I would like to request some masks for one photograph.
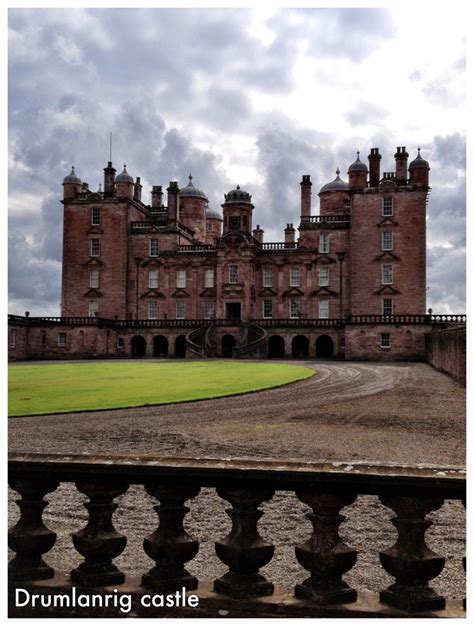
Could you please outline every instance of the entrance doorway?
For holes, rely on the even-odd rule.
[[[230,334],[227,334],[222,337],[221,348],[221,353],[223,358],[233,358],[233,348],[235,347],[236,341],[234,336]]]
[[[285,354],[285,343],[284,338],[278,335],[274,335],[269,338],[268,345],[268,358],[284,358]]]
[[[292,357],[297,358],[307,358],[309,355],[309,340],[306,336],[298,335],[293,338],[292,343]]]
[[[241,318],[241,303],[226,303],[226,318],[229,319],[236,320],[240,320]]]
[[[131,353],[132,357],[144,357],[146,354],[146,341],[144,337],[140,336],[134,336],[131,341]]]
[[[175,344],[174,356],[177,358],[185,358],[186,356],[186,340],[184,335],[179,335],[181,336],[176,337]]]
[[[327,335],[322,335],[316,339],[316,358],[332,358],[334,355],[334,343],[331,337]]]
[[[154,337],[153,344],[153,357],[168,357],[168,340],[164,335],[159,335]]]

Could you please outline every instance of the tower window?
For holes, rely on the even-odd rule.
[[[148,319],[157,319],[158,311],[158,304],[156,300],[150,300],[148,303]]]
[[[213,319],[214,317],[214,305],[213,301],[204,301],[204,319]]]
[[[91,239],[91,256],[96,257],[100,256],[100,239],[96,238],[92,238],[94,239]]]
[[[393,199],[390,195],[390,197],[383,197],[382,214],[384,216],[393,216]]]
[[[229,270],[229,283],[232,284],[236,284],[238,281],[238,266],[236,265],[229,265],[228,272]]]
[[[383,348],[390,348],[391,346],[390,333],[381,333],[380,338],[380,346]]]
[[[90,279],[89,284],[90,288],[98,288],[99,286],[99,270],[91,270],[90,273]]]
[[[205,288],[213,288],[214,286],[214,270],[212,269],[207,269],[206,271],[205,269],[204,282]]]
[[[151,239],[150,242],[150,256],[158,256],[158,240],[156,239]]]
[[[91,224],[94,225],[100,225],[101,223],[101,219],[100,208],[98,207],[93,207],[92,209],[91,220]]]
[[[292,267],[291,269],[290,267],[290,287],[299,287],[300,285],[300,269],[301,268],[297,267],[296,268]]]
[[[89,317],[96,317],[96,316],[98,312],[98,302],[96,301],[90,301],[89,304]]]
[[[388,251],[393,250],[393,235],[392,231],[382,231],[382,250],[384,251]]]
[[[176,284],[177,288],[186,288],[186,270],[178,270],[177,273],[177,282]]]
[[[393,266],[391,265],[383,265],[382,268],[382,284],[386,285],[394,283],[393,282]]]
[[[294,319],[296,318],[300,318],[301,314],[300,305],[300,300],[290,300],[290,318]]]
[[[319,271],[319,286],[329,286],[329,268],[320,268]]]
[[[148,284],[149,288],[153,289],[154,288],[158,288],[158,271],[156,270],[153,270],[149,271],[149,277]]]
[[[382,314],[385,316],[391,316],[393,313],[393,299],[389,298],[384,298],[382,302]]]
[[[185,319],[186,317],[186,303],[184,302],[180,302],[180,301],[176,303],[176,319]]]
[[[268,319],[273,317],[272,308],[272,304],[273,304],[272,300],[264,300],[263,303],[263,318],[267,318]]]
[[[328,319],[329,317],[329,301],[327,300],[321,300],[320,299],[318,309],[319,307],[318,316],[321,319]]]
[[[263,287],[272,287],[273,285],[273,273],[272,268],[264,268],[263,271]]]
[[[321,234],[319,238],[319,252],[322,253],[329,253],[330,249],[329,242],[329,235],[327,234]]]

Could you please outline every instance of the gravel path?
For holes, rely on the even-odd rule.
[[[210,457],[353,460],[454,465],[464,465],[465,389],[425,364],[324,363],[304,361],[299,363],[318,370],[316,377],[275,390],[218,400],[134,409],[11,419],[9,423],[10,450],[36,452],[141,454]],[[359,551],[358,563],[346,577],[347,582],[357,588],[375,590],[387,586],[391,580],[379,565],[378,552],[394,543],[397,534],[389,519],[392,512],[381,505],[375,497],[364,496],[343,511],[348,520],[341,526],[341,534],[347,543]],[[260,523],[261,535],[276,546],[275,557],[262,572],[275,583],[291,586],[306,576],[294,558],[294,545],[306,539],[311,526],[304,516],[308,509],[291,494],[279,492],[261,508],[266,512]],[[464,576],[461,560],[464,553],[465,519],[463,508],[458,502],[448,502],[430,517],[436,522],[427,533],[427,542],[432,549],[447,558],[445,570],[434,582],[434,587],[449,597],[461,598],[464,593]],[[230,522],[224,510],[228,505],[211,490],[205,488],[191,504],[191,511],[186,520],[187,530],[201,541],[200,552],[188,568],[200,578],[210,579],[223,573],[225,568],[214,555],[213,541],[229,532]],[[136,574],[146,571],[152,564],[142,550],[143,537],[155,530],[157,518],[152,508],[153,501],[140,486],[134,486],[118,500],[120,505],[114,517],[116,527],[128,537],[127,549],[116,562],[125,571]],[[80,557],[71,546],[70,533],[86,525],[86,511],[80,504],[85,500],[71,485],[63,484],[49,499],[45,515],[47,526],[59,533],[58,543],[45,559],[55,568],[66,571],[78,563]],[[10,510],[11,523],[18,517],[18,509],[14,505]]]

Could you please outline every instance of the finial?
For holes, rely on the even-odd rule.
[[[102,186],[100,183],[99,186],[98,192],[101,193],[102,191]]]
[[[190,184],[193,178],[191,172],[188,177],[188,178],[190,182]]]
[[[419,146],[417,150],[418,150],[418,157],[421,157],[420,152],[421,148]]]
[[[360,153],[361,152],[357,151],[357,158],[359,161],[359,157]]]
[[[124,164],[124,171],[126,168],[126,164]]]
[[[337,177],[339,177],[340,171],[339,167],[337,167],[336,172]]]
[[[236,189],[239,190],[240,190],[240,186],[241,185],[237,184]]]
[[[75,173],[74,168],[74,164],[72,167],[72,172],[70,173],[74,174]]]

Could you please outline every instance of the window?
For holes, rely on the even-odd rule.
[[[177,270],[176,279],[176,284],[177,288],[186,288],[186,270]]]
[[[101,223],[100,208],[96,207],[92,207],[91,224],[94,225],[100,225]]]
[[[382,268],[382,284],[392,284],[393,282],[393,266],[391,265],[383,265]]]
[[[11,348],[15,348],[16,344],[16,329],[12,328],[9,333],[9,347]]]
[[[238,281],[238,266],[236,265],[229,265],[229,283],[232,284],[236,284]]]
[[[204,319],[213,319],[214,315],[214,305],[213,301],[204,301]]]
[[[212,232],[213,228],[213,226],[211,222],[207,222],[206,225],[207,232]]]
[[[300,301],[298,300],[290,300],[290,318],[300,318]]]
[[[208,269],[206,270],[205,271],[204,280],[204,284],[205,288],[213,288],[214,286],[214,270],[212,269]]]
[[[382,231],[382,250],[387,251],[392,250],[393,248],[393,235],[392,231]]]
[[[186,315],[186,303],[184,302],[177,302],[176,305],[176,319],[185,319]]]
[[[58,333],[58,346],[62,347],[66,346],[66,333]]]
[[[390,298],[384,298],[382,301],[382,314],[385,316],[391,316],[393,313],[393,300]]]
[[[158,304],[156,300],[151,300],[149,301],[148,302],[148,319],[157,319],[158,309]]]
[[[321,319],[328,319],[329,317],[329,301],[327,300],[320,300],[319,303],[319,310],[318,317]]]
[[[329,286],[329,268],[320,268],[319,271],[319,286]]]
[[[391,197],[384,197],[383,199],[382,214],[384,216],[392,216],[393,214],[393,198]]]
[[[100,256],[100,239],[96,238],[92,238],[94,239],[91,239],[91,256],[96,257]]]
[[[298,267],[294,268],[290,268],[290,287],[299,287],[300,285],[300,269],[301,268]]]
[[[90,288],[98,288],[99,286],[99,270],[91,270],[90,273],[90,279],[89,284]]]
[[[123,349],[125,344],[124,339],[124,337],[118,337],[117,340],[117,348],[122,349]]]
[[[329,235],[327,234],[321,234],[319,238],[319,252],[322,253],[329,253]]]
[[[150,270],[149,272],[149,276],[148,285],[150,289],[158,288],[158,271],[156,270]]]
[[[98,302],[96,301],[90,301],[89,304],[89,317],[95,317],[98,312],[98,307],[99,309]]]
[[[263,318],[272,318],[272,300],[264,300],[263,303]]]
[[[263,271],[263,287],[272,287],[273,285],[273,273],[272,268],[264,268]]]
[[[158,240],[156,239],[151,239],[150,242],[150,256],[158,256]]]
[[[390,333],[381,333],[380,338],[380,346],[383,348],[390,348],[391,346],[390,337]]]

